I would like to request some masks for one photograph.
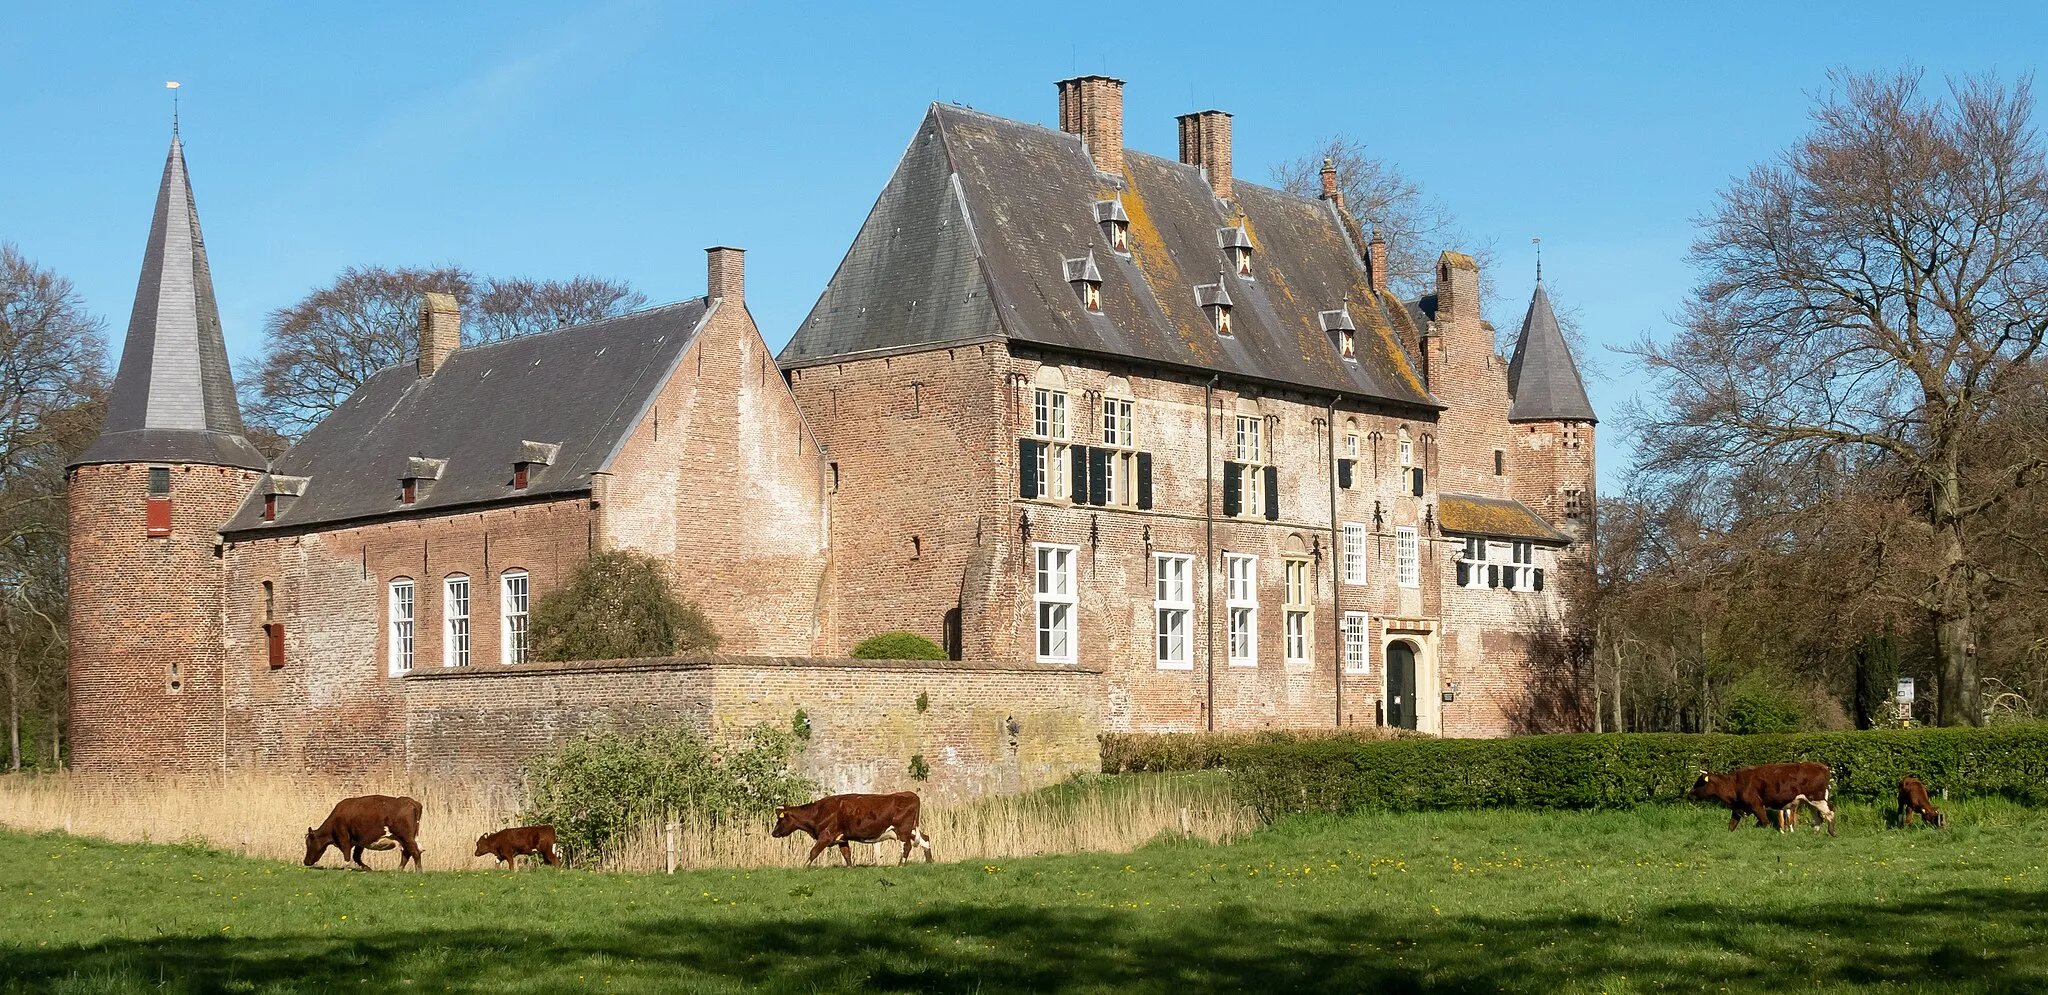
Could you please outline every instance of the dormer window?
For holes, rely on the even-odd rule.
[[[401,501],[405,504],[413,504],[417,502],[422,488],[422,482],[429,482],[439,479],[445,468],[447,460],[416,456],[408,459],[406,473],[401,479]]]
[[[1063,260],[1066,279],[1075,290],[1078,299],[1089,312],[1101,311],[1101,291],[1102,277],[1092,251],[1086,257]]]
[[[559,455],[560,445],[522,440],[518,457],[513,464],[512,488],[516,490],[524,490],[528,488],[533,474],[553,463]]]
[[[275,521],[280,512],[288,510],[290,499],[302,496],[305,492],[309,478],[302,476],[270,475],[261,489],[263,499],[262,520],[268,522]]]
[[[529,463],[524,461],[514,463],[513,484],[515,490],[527,490],[529,479]]]
[[[1227,268],[1243,278],[1250,278],[1252,274],[1252,256],[1254,249],[1249,238],[1248,229],[1241,223],[1234,226],[1226,227],[1219,230],[1219,243],[1223,252]]]
[[[401,480],[401,499],[403,504],[412,504],[417,502],[418,488],[416,479],[408,477]]]
[[[1114,199],[1096,202],[1096,217],[1103,230],[1112,250],[1123,255],[1129,255],[1129,229],[1130,221],[1119,196]]]
[[[1224,284],[1224,274],[1219,271],[1217,283],[1209,285],[1200,285],[1195,288],[1197,303],[1209,318],[1216,333],[1220,336],[1232,336],[1231,313],[1233,302]]]
[[[1348,302],[1338,310],[1321,312],[1322,323],[1326,332],[1333,335],[1341,358],[1347,361],[1356,362],[1356,325],[1348,312]]]

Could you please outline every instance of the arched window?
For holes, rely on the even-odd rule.
[[[465,574],[451,574],[444,581],[443,666],[467,666],[470,662],[470,578]]]
[[[529,620],[529,577],[524,569],[508,569],[501,574],[501,664],[520,664],[529,660],[528,624]]]

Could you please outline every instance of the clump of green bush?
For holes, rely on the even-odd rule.
[[[852,650],[851,657],[858,659],[897,660],[949,660],[948,652],[931,640],[916,633],[898,630],[881,633],[863,640]]]
[[[1312,740],[1337,740],[1360,743],[1383,741],[1400,737],[1419,738],[1425,734],[1385,728],[1264,731],[1233,733],[1103,733],[1099,737],[1103,773],[1171,772],[1215,769],[1228,766],[1226,760],[1232,751],[1249,746],[1288,744]]]
[[[1267,816],[1298,811],[1416,810],[1509,807],[1581,809],[1621,808],[1683,798],[1702,769],[1721,770],[1772,762],[1813,761],[1831,766],[1834,796],[1869,802],[1890,801],[1906,774],[1961,796],[1998,796],[2029,804],[2048,804],[2048,724],[1982,729],[1958,728],[1791,734],[1574,734],[1490,740],[1400,739],[1371,743],[1329,737],[1226,748],[1216,765],[1231,769],[1234,791],[1241,800]]]
[[[764,724],[717,748],[683,725],[660,725],[629,734],[609,731],[579,737],[554,750],[530,758],[524,766],[525,802],[521,817],[530,823],[551,823],[574,863],[594,865],[636,826],[649,819],[682,818],[713,824],[739,818],[750,818],[808,798],[815,786],[793,769],[804,745],[791,730]]]
[[[662,561],[630,550],[593,553],[563,585],[534,599],[530,613],[532,658],[539,661],[593,660],[707,654],[715,651],[721,640],[698,606],[680,600],[675,594]]]

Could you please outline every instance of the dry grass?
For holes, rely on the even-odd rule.
[[[61,831],[122,842],[193,842],[255,858],[302,860],[305,828],[319,823],[338,798],[365,793],[408,794],[424,803],[420,845],[431,870],[485,869],[494,866],[492,858],[471,856],[477,836],[516,823],[517,797],[506,788],[460,783],[393,780],[356,782],[260,775],[118,783],[61,775],[0,775],[0,826],[29,831]],[[1226,784],[1214,775],[1128,776],[1080,780],[1027,795],[998,797],[925,810],[923,824],[940,861],[993,860],[1054,853],[1127,851],[1166,834],[1219,842],[1246,834],[1257,825],[1253,813],[1231,801]],[[800,866],[809,852],[809,838],[773,839],[766,822],[707,827],[685,825],[676,834],[678,868]],[[655,820],[600,863],[607,871],[662,871],[668,862],[664,826]],[[901,845],[855,846],[856,863],[894,862]],[[398,854],[392,851],[365,856],[374,868],[396,867]],[[337,865],[341,858],[330,849],[322,862]]]

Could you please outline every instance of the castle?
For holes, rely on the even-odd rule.
[[[383,370],[274,462],[245,440],[180,140],[174,132],[105,431],[70,470],[72,744],[77,769],[126,773],[499,766],[581,729],[675,715],[712,729],[804,711],[817,723],[827,784],[850,788],[898,785],[909,750],[973,791],[1027,785],[1091,764],[1095,732],[1393,725],[1461,737],[1578,727],[1588,691],[1573,605],[1589,585],[1594,538],[1594,414],[1539,278],[1510,356],[1480,316],[1478,267],[1466,255],[1443,253],[1433,294],[1402,302],[1388,288],[1385,245],[1350,215],[1327,167],[1321,197],[1300,197],[1232,177],[1230,115],[1212,110],[1180,117],[1178,162],[1124,148],[1121,80],[1091,75],[1059,83],[1059,130],[933,104],[836,273],[778,356],[747,312],[742,250],[708,249],[706,296],[592,324],[463,348],[456,301],[430,294],[420,317],[418,361]],[[597,548],[654,554],[724,637],[715,658],[546,664],[527,660],[528,608]],[[932,636],[953,659],[918,663],[847,659],[862,638],[895,628]]]

